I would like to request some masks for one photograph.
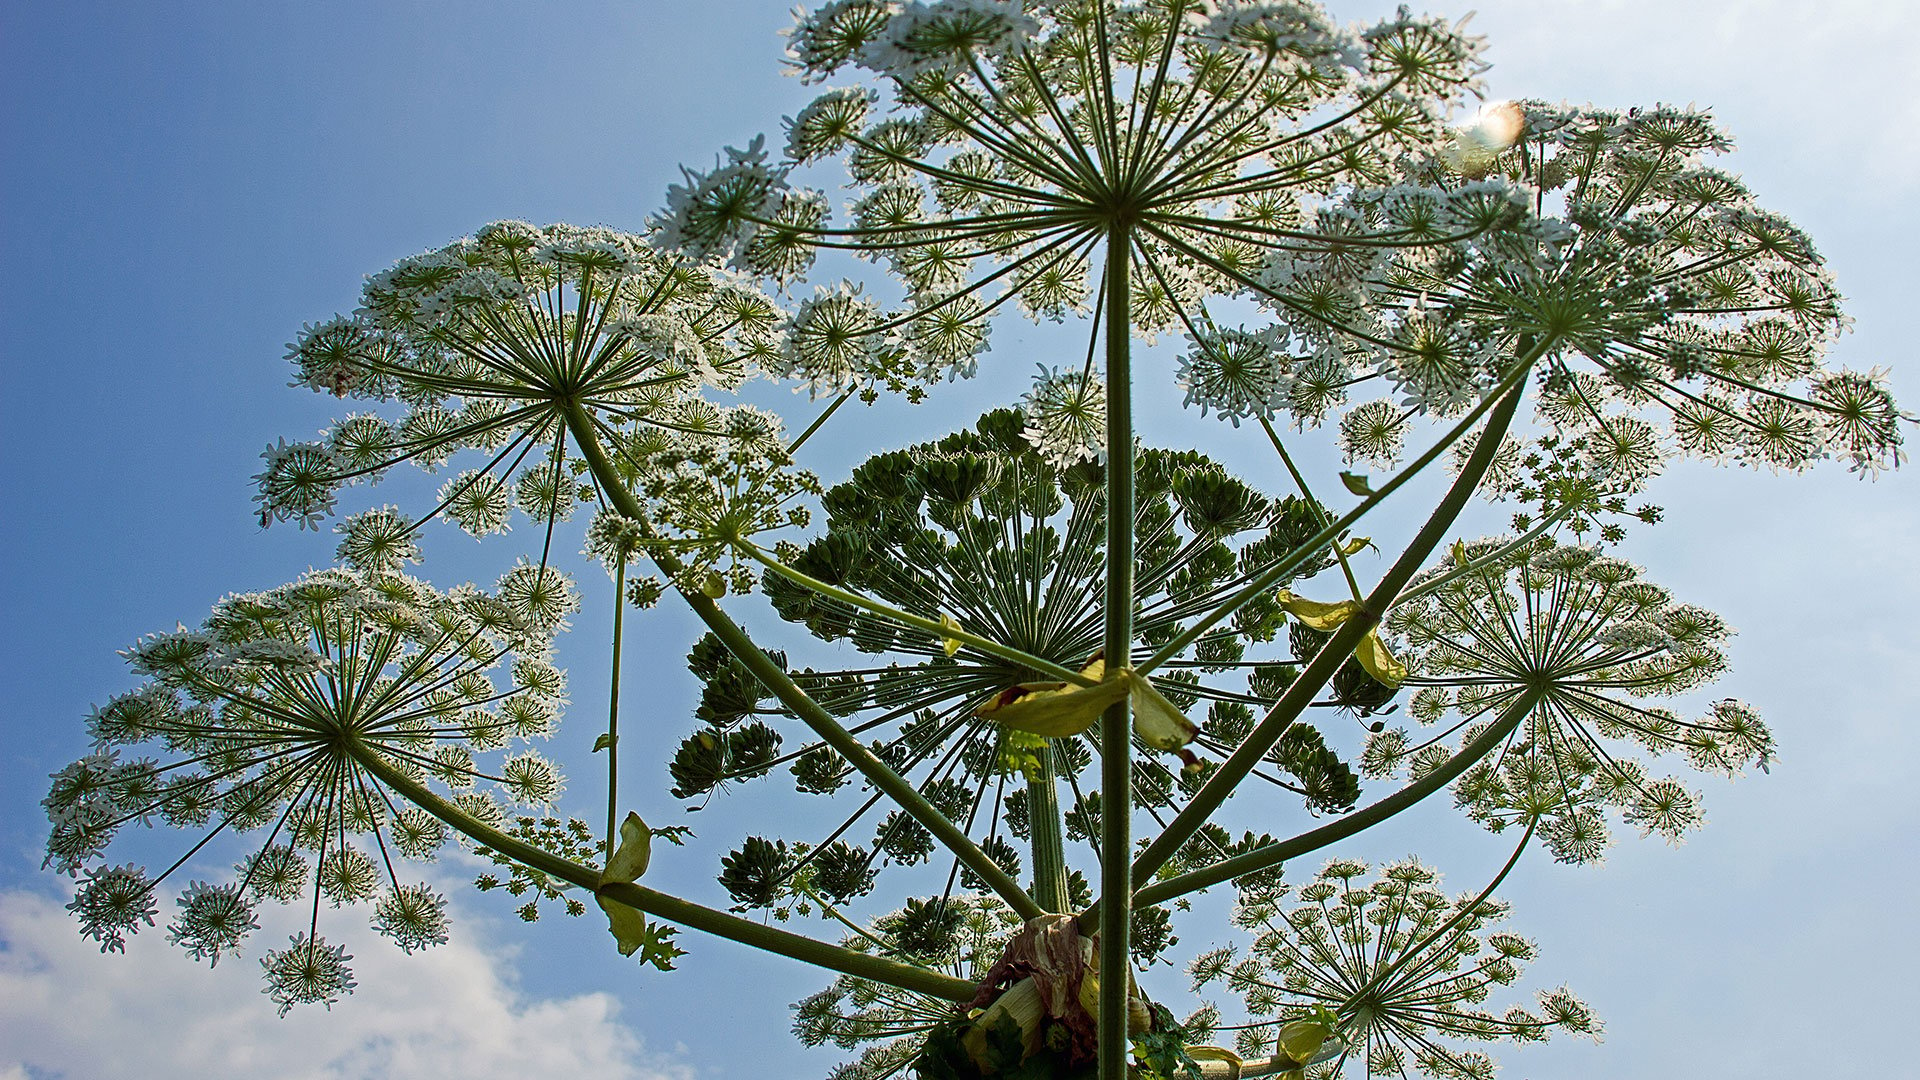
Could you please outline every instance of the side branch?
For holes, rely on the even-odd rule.
[[[1505,394],[1523,384],[1534,360],[1545,353],[1545,345],[1526,348],[1505,379],[1428,451],[1400,471],[1348,513],[1326,525],[1318,534],[1297,546],[1292,553],[1260,573],[1227,602],[1188,626],[1144,663],[1135,666],[1138,673],[1146,675],[1174,657],[1257,596],[1272,588],[1311,556],[1335,540],[1433,462],[1497,404],[1505,400]]]
[[[790,710],[906,813],[918,822],[1026,920],[1046,913],[1037,902],[945,815],[932,805],[914,786],[876,756],[797,685],[712,599],[698,592],[676,588],[683,599],[738,660]],[[590,419],[578,405],[568,405],[566,421],[593,474],[617,511],[641,525],[650,538],[655,538],[642,507],[621,482],[601,443]],[[649,554],[670,580],[683,568],[672,555],[649,544]]]
[[[531,868],[660,918],[830,970],[953,1001],[968,1001],[977,989],[967,982],[937,972],[856,951],[767,926],[636,884],[601,884],[599,871],[515,838],[477,820],[398,769],[378,753],[357,742],[348,747],[355,760],[394,791],[475,842]]]
[[[1359,833],[1411,807],[1448,784],[1510,736],[1540,699],[1527,693],[1508,706],[1495,722],[1439,767],[1386,798],[1318,828],[1144,887],[1135,894],[1141,905],[1158,904],[1231,879],[1275,866]]]
[[[1514,417],[1525,386],[1524,377],[1508,388],[1490,413],[1486,428],[1450,490],[1405,550],[1365,599],[1360,610],[1344,623],[1256,727],[1158,837],[1134,861],[1135,880],[1149,878],[1188,839],[1199,830],[1334,675],[1363,636],[1375,626],[1430,553],[1436,549],[1489,468]]]

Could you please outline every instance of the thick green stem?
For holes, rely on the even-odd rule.
[[[1400,592],[1442,540],[1484,476],[1513,419],[1525,385],[1523,380],[1510,388],[1491,412],[1486,428],[1455,481],[1431,516],[1353,615],[1337,629],[1308,666],[1267,713],[1265,717],[1136,861],[1133,873],[1142,880],[1151,876],[1188,838],[1198,831],[1330,680],[1365,635],[1377,625]]]
[[[1310,831],[1142,888],[1136,895],[1137,902],[1146,905],[1162,903],[1233,878],[1270,868],[1351,836],[1388,819],[1440,790],[1509,737],[1540,700],[1528,693],[1509,705],[1495,722],[1440,766],[1397,792],[1365,808]]]
[[[626,604],[624,592],[625,562],[616,551],[615,584],[608,723],[605,748],[608,754],[608,774],[606,851],[610,854],[618,848],[617,818],[618,742],[618,718],[620,679],[622,667],[622,636],[624,608]]]
[[[784,705],[907,814],[917,821],[1023,917],[1030,919],[1045,913],[1032,897],[911,784],[871,752],[798,686],[714,601],[701,592],[676,587],[676,591],[740,663]],[[651,540],[657,538],[636,498],[624,487],[587,415],[578,405],[567,407],[568,426],[597,481],[617,511],[636,522]],[[651,544],[648,552],[670,581],[685,569],[672,555]]]
[[[817,966],[952,1001],[970,1000],[977,988],[964,981],[930,970],[862,953],[774,928],[636,884],[600,884],[600,872],[510,836],[471,816],[395,767],[374,750],[357,741],[348,744],[349,754],[388,788],[482,846],[533,869],[657,917]]]
[[[1039,767],[1026,783],[1027,803],[1035,898],[1047,911],[1065,913],[1070,907],[1064,851],[1064,828],[1058,797],[1053,744],[1049,743],[1038,752]]]
[[[1107,239],[1106,298],[1106,618],[1104,656],[1112,667],[1127,664],[1132,645],[1134,464],[1130,364],[1130,223],[1120,223],[1111,230]],[[1099,921],[1099,955],[1102,984],[1098,1020],[1098,1059],[1100,1080],[1127,1080],[1129,1054],[1127,989],[1130,984],[1131,850],[1131,724],[1129,703],[1124,697],[1105,710],[1100,721],[1102,894],[1113,899]]]

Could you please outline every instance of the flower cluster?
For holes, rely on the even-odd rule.
[[[834,333],[797,345],[796,369],[807,378],[900,378],[969,373],[985,342],[983,318],[1010,301],[1031,316],[1057,319],[1089,308],[1095,250],[1121,232],[1131,279],[1130,325],[1143,335],[1196,327],[1195,304],[1207,292],[1241,292],[1236,274],[1255,272],[1272,255],[1315,257],[1327,240],[1303,226],[1313,205],[1345,185],[1385,176],[1395,157],[1443,138],[1445,108],[1477,86],[1479,42],[1445,23],[1401,13],[1361,33],[1342,31],[1314,4],[1155,0],[1145,3],[837,0],[800,14],[788,51],[802,78],[823,81],[855,67],[876,74],[883,89],[831,88],[788,121],[785,160],[772,161],[759,141],[671,189],[662,230],[755,274],[785,280],[804,270],[812,247],[847,247],[890,266],[909,291],[907,309],[891,316],[855,302],[845,288],[825,292],[814,304],[832,304]],[[847,227],[830,226],[825,197],[786,187],[792,169],[843,155],[852,184]]]
[[[565,516],[594,490],[577,480],[585,466],[568,453],[568,443],[615,432],[675,445],[723,441],[736,426],[760,432],[758,423],[732,424],[700,395],[705,389],[731,389],[779,355],[780,313],[768,298],[731,275],[650,246],[645,238],[607,229],[497,222],[445,247],[412,257],[368,279],[357,313],[307,328],[288,350],[302,386],[405,406],[400,416],[358,412],[336,423],[319,441],[271,446],[258,481],[262,521],[295,520],[310,526],[331,510],[340,484],[376,477],[401,460],[436,470],[458,451],[475,449],[489,456],[483,467],[464,469],[445,482],[435,511],[476,535],[506,530],[515,508],[542,522]],[[406,533],[385,517],[348,527],[343,552],[363,548],[368,532],[404,546]]]
[[[250,849],[226,884],[195,881],[180,893],[168,937],[195,958],[218,962],[258,927],[255,908],[266,900],[287,903],[309,894],[316,915],[322,897],[334,906],[373,901],[373,926],[408,952],[446,940],[445,900],[428,886],[403,882],[395,857],[428,860],[449,838],[443,822],[391,793],[381,771],[442,784],[468,814],[499,821],[506,803],[545,807],[564,787],[556,767],[529,749],[509,754],[489,768],[475,757],[548,734],[567,698],[564,676],[545,659],[550,638],[574,607],[570,586],[552,569],[523,566],[507,573],[494,593],[466,586],[444,594],[397,573],[325,569],[269,592],[227,596],[200,628],[148,636],[125,653],[143,684],[95,709],[86,723],[96,749],[54,774],[44,805],[52,822],[46,864],[82,879],[72,904],[83,933],[111,951],[157,915],[156,890],[218,834],[250,834]],[[354,986],[344,951],[311,932],[263,958],[270,996],[281,1005],[332,1001]],[[190,851],[159,875],[102,861],[109,843],[130,823],[203,832]]]
[[[1106,522],[1098,464],[1053,465],[1029,439],[1030,419],[1004,409],[945,439],[875,456],[824,495],[827,530],[807,546],[780,549],[783,567],[898,612],[950,619],[959,628],[1075,671],[1101,648],[1104,625],[1098,598]],[[981,711],[1009,689],[1038,677],[1028,667],[846,602],[769,570],[761,584],[777,613],[826,642],[845,641],[872,658],[849,667],[788,669],[814,700],[874,741],[875,751],[953,821],[965,823],[1010,874],[1022,865],[1012,841],[1031,837],[1031,786],[1061,786],[1068,836],[1091,841],[1098,836],[1099,798],[1084,775],[1098,750],[1091,732],[1049,740],[1006,728]],[[1283,558],[1304,556],[1296,572],[1245,604],[1229,625],[1208,633],[1152,677],[1171,701],[1206,717],[1195,747],[1203,757],[1230,754],[1294,677],[1294,650],[1258,660],[1251,653],[1273,642],[1284,621],[1279,590],[1333,564],[1332,552],[1301,550],[1324,524],[1323,510],[1306,500],[1264,497],[1202,455],[1142,449],[1136,493],[1137,635],[1149,652]],[[670,765],[679,798],[705,798],[729,781],[758,777],[785,763],[801,791],[831,794],[849,782],[853,768],[829,747],[811,742],[787,750],[773,720],[782,710],[757,679],[709,638],[688,659],[703,684],[699,730],[685,739]],[[935,851],[932,836],[902,811],[877,820],[870,845],[829,844],[800,859],[774,858],[771,842],[737,853],[730,891],[747,907],[769,904],[781,880],[827,861],[851,861],[831,878],[866,881],[880,864],[918,865]],[[1329,751],[1312,724],[1299,723],[1267,757],[1266,779],[1299,793],[1315,810],[1349,807],[1358,792],[1352,772]],[[1141,804],[1169,811],[1211,767],[1205,759],[1172,769],[1148,757],[1135,765]],[[1334,694],[1355,693],[1367,692],[1341,681]]]
[[[1774,750],[1767,727],[1749,706],[1728,699],[1713,704],[1697,719],[1687,720],[1646,700],[1679,695],[1709,683],[1727,668],[1720,645],[1731,632],[1718,615],[1674,600],[1668,590],[1641,580],[1637,567],[1587,548],[1541,544],[1510,559],[1486,558],[1497,544],[1461,545],[1435,573],[1434,587],[1394,610],[1388,624],[1408,641],[1410,715],[1434,731],[1419,734],[1398,726],[1374,733],[1361,760],[1372,775],[1421,774],[1444,764],[1461,745],[1504,720],[1510,730],[1497,749],[1467,771],[1456,784],[1456,798],[1471,816],[1495,829],[1535,820],[1558,858],[1579,863],[1600,859],[1608,840],[1606,810],[1618,810],[1630,824],[1676,839],[1701,821],[1697,797],[1674,779],[1653,779],[1617,745],[1624,740],[1655,754],[1678,750],[1697,768],[1732,775],[1749,765],[1765,767]]]
[[[1506,918],[1507,906],[1485,896],[1450,899],[1438,889],[1439,874],[1415,860],[1390,864],[1373,874],[1364,862],[1336,858],[1296,892],[1297,904],[1283,908],[1279,891],[1235,908],[1234,921],[1257,936],[1244,957],[1229,946],[1201,953],[1189,967],[1196,990],[1217,982],[1242,998],[1253,1023],[1237,1027],[1236,1042],[1241,1055],[1271,1055],[1278,1025],[1328,1008],[1339,1018],[1344,1050],[1309,1072],[1319,1080],[1346,1075],[1405,1075],[1410,1066],[1429,1076],[1465,1080],[1491,1080],[1495,1067],[1491,1057],[1449,1044],[1459,1040],[1543,1041],[1556,1029],[1597,1038],[1601,1027],[1586,1006],[1564,988],[1539,993],[1537,1011],[1515,1005],[1498,1014],[1480,1007],[1495,990],[1512,985],[1537,951],[1531,941],[1489,928]]]
[[[1295,343],[1270,359],[1239,334],[1201,333],[1183,372],[1192,398],[1230,418],[1285,407],[1299,424],[1316,424],[1355,387],[1376,380],[1396,396],[1359,405],[1341,419],[1349,458],[1397,461],[1404,427],[1415,415],[1448,416],[1463,410],[1510,371],[1538,364],[1538,418],[1562,437],[1582,440],[1587,472],[1617,489],[1636,490],[1676,454],[1796,471],[1829,456],[1869,474],[1903,461],[1903,420],[1880,374],[1826,370],[1821,357],[1846,326],[1831,278],[1808,238],[1785,219],[1760,207],[1738,179],[1705,163],[1731,143],[1703,112],[1665,107],[1624,113],[1508,103],[1504,141],[1479,144],[1472,166],[1449,154],[1403,159],[1395,184],[1357,188],[1316,211],[1314,250],[1269,260],[1240,283],[1278,316]]]

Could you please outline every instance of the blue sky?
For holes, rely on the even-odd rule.
[[[600,1076],[719,1077],[775,1066],[820,1076],[832,1060],[791,1042],[786,1005],[825,981],[792,963],[695,937],[683,971],[664,976],[618,958],[594,919],[520,926],[500,899],[458,889],[469,868],[442,866],[458,915],[455,942],[428,959],[400,957],[338,912],[328,933],[351,938],[362,989],[332,1009],[278,1021],[258,991],[257,949],[209,973],[147,933],[122,957],[99,958],[63,918],[64,881],[39,872],[45,775],[83,752],[83,714],[129,681],[115,652],[145,633],[197,621],[222,593],[273,586],[331,558],[331,535],[256,527],[247,479],[271,439],[304,436],[329,419],[334,401],[285,387],[284,345],[302,324],[353,306],[361,276],[500,217],[640,227],[678,171],[767,130],[811,97],[779,68],[785,2],[22,4],[0,7],[0,530],[0,659],[9,689],[0,813],[0,1080],[147,1076],[482,1077],[591,1068]],[[1920,948],[1910,924],[1920,800],[1907,774],[1916,758],[1920,509],[1913,468],[1866,485],[1833,466],[1798,478],[1682,466],[1658,482],[1669,522],[1635,534],[1622,553],[1740,628],[1725,691],[1760,706],[1784,746],[1773,775],[1704,786],[1710,825],[1679,849],[1625,834],[1601,869],[1528,863],[1504,890],[1519,929],[1540,941],[1535,985],[1571,984],[1608,1022],[1604,1045],[1570,1042],[1505,1055],[1508,1076],[1781,1077],[1903,1070]],[[1494,94],[1625,104],[1710,104],[1741,142],[1730,166],[1822,244],[1859,323],[1835,358],[1850,367],[1888,366],[1909,409],[1920,400],[1910,349],[1920,197],[1920,11],[1870,0],[1480,0],[1473,27],[1491,38]],[[881,409],[860,429],[877,443],[826,445],[816,467],[835,480],[861,451],[908,441],[1015,394],[1049,342],[1009,324],[983,378],[916,410]],[[1436,804],[1367,839],[1362,855],[1430,857],[1466,888],[1505,854]],[[629,657],[666,740],[686,730],[694,689],[679,665],[693,625],[665,609],[649,615]],[[605,614],[589,609],[576,623],[574,728],[553,749],[575,771],[573,813],[598,816],[584,735],[600,702]],[[430,535],[425,572],[441,585],[493,575],[513,558],[515,537],[482,545],[445,530]],[[711,850],[656,870],[668,884],[717,900]],[[717,806],[691,821],[716,844],[736,843],[754,810]],[[670,816],[663,771],[639,768],[632,792],[642,812]],[[425,487],[400,485],[347,499],[404,502]],[[1374,17],[1388,4],[1332,5],[1341,17]],[[1171,433],[1182,418],[1161,408],[1146,420]]]

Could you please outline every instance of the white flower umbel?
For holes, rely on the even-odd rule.
[[[279,589],[221,600],[201,630],[151,636],[127,651],[129,662],[148,681],[95,710],[87,726],[99,750],[56,773],[44,804],[52,823],[47,863],[84,879],[72,904],[83,933],[112,950],[155,916],[154,891],[184,860],[152,879],[136,867],[101,863],[113,836],[129,825],[167,826],[204,835],[195,851],[217,834],[246,835],[253,848],[228,883],[195,882],[181,894],[167,936],[192,956],[212,963],[239,950],[256,925],[255,905],[310,895],[316,920],[323,895],[335,906],[363,903],[387,890],[375,913],[375,924],[409,951],[446,939],[439,897],[397,880],[394,856],[429,860],[448,836],[442,824],[388,795],[364,756],[411,776],[435,778],[457,792],[487,782],[520,802],[543,802],[557,795],[563,783],[554,767],[527,751],[508,757],[495,773],[477,762],[480,754],[544,732],[565,699],[565,681],[541,656],[572,602],[556,571],[527,567],[510,573],[497,596],[469,587],[449,595],[392,572],[336,570],[317,571]],[[302,934],[290,948],[266,955],[267,991],[281,1006],[334,1000],[354,985],[342,951]],[[139,747],[157,755],[123,762],[120,755]]]
[[[1701,822],[1697,798],[1673,780],[1651,779],[1627,751],[1633,743],[1655,755],[1679,750],[1697,767],[1731,775],[1750,765],[1766,765],[1773,752],[1772,736],[1751,709],[1726,701],[1691,721],[1649,701],[1694,690],[1716,679],[1727,667],[1720,645],[1732,631],[1712,612],[1675,602],[1667,590],[1641,580],[1638,568],[1590,548],[1540,545],[1511,559],[1469,569],[1393,611],[1388,625],[1408,640],[1409,687],[1418,688],[1410,713],[1431,732],[1388,727],[1370,737],[1362,768],[1373,775],[1420,774],[1444,761],[1504,710],[1525,702],[1527,711],[1496,750],[1457,781],[1456,800],[1471,816],[1497,831],[1536,816],[1555,855],[1570,862],[1598,860],[1608,840],[1604,812],[1617,810],[1627,822],[1676,840]],[[1452,575],[1497,545],[1462,546],[1435,574]]]
[[[477,535],[505,531],[515,507],[543,523],[566,517],[581,497],[567,426],[585,416],[600,439],[725,438],[724,425],[689,426],[689,411],[712,410],[701,394],[734,388],[773,358],[781,314],[769,298],[723,270],[655,250],[645,237],[606,229],[496,222],[441,249],[409,258],[367,279],[358,313],[308,328],[289,349],[302,385],[361,398],[402,403],[402,416],[353,413],[315,442],[272,446],[259,481],[262,519],[314,524],[332,510],[339,485],[378,476],[402,460],[434,470],[464,450],[487,456],[444,483],[436,511]],[[376,516],[350,525],[341,558],[381,564],[411,556],[411,525]],[[736,197],[763,154],[743,153],[722,185]],[[763,192],[755,208],[782,213],[777,195]],[[723,191],[703,189],[708,202],[723,201]]]

